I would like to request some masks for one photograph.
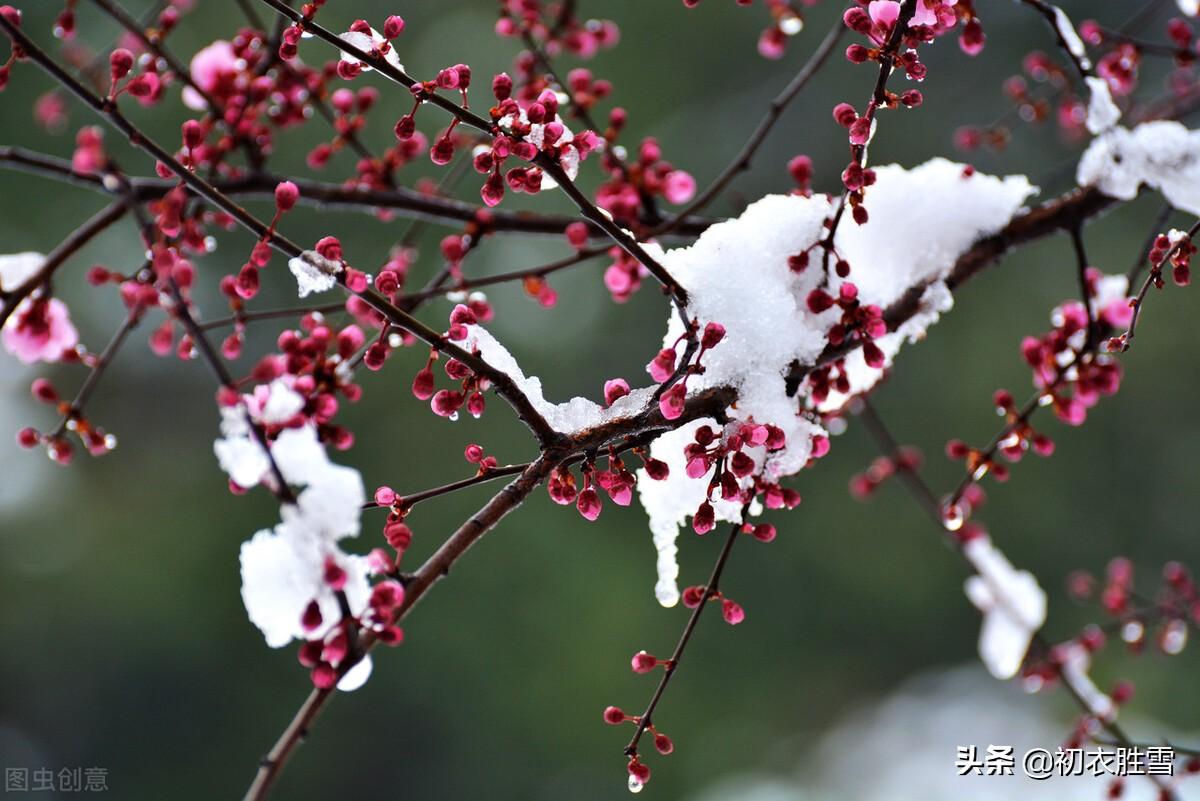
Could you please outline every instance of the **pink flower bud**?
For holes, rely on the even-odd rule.
[[[288,181],[283,181],[276,186],[275,191],[275,201],[278,212],[285,213],[291,210],[295,205],[299,197],[299,190],[295,183]]]
[[[392,15],[387,17],[384,23],[383,33],[384,37],[390,40],[395,38],[401,34],[405,27],[405,21],[400,16]]]

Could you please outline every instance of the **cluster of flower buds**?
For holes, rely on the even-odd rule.
[[[619,28],[614,21],[591,19],[581,20],[573,13],[573,6],[567,6],[565,13],[562,4],[544,2],[540,0],[501,0],[498,19],[495,26],[496,33],[505,37],[518,37],[528,33],[551,57],[565,52],[582,59],[590,59],[601,50],[615,46],[620,38]]]
[[[747,451],[753,448],[762,448],[768,453],[782,449],[786,444],[784,432],[775,426],[736,422],[720,433],[707,425],[697,428],[692,442],[685,446],[686,472],[689,477],[698,480],[711,473],[705,498],[692,517],[693,530],[702,536],[715,528],[715,509],[711,503],[715,495],[726,501],[747,502],[761,493],[768,508],[792,508],[800,503],[800,496],[796,491],[765,480],[756,474],[760,466]],[[774,536],[763,529],[758,538],[769,542]]]
[[[464,406],[473,417],[478,418],[483,414],[485,407],[484,393],[490,386],[490,382],[486,377],[478,375],[459,359],[448,358],[443,369],[447,377],[459,383],[457,389],[437,389],[432,366],[439,358],[438,352],[432,348],[427,362],[414,378],[412,385],[413,395],[420,400],[428,400],[435,414],[457,421],[459,412]],[[447,339],[453,342],[463,342],[468,336],[467,326],[478,324],[479,318],[469,305],[459,304],[451,311],[450,326],[446,333]]]
[[[403,630],[393,622],[397,611],[403,603],[405,595],[404,586],[393,579],[384,579],[374,585],[361,620],[346,616],[324,634],[304,641],[299,648],[298,661],[309,669],[312,684],[319,689],[329,689],[336,685],[340,677],[364,657],[358,646],[358,638],[361,631],[372,631],[381,643],[392,646],[399,645],[403,640]],[[326,585],[336,593],[343,593],[347,579],[346,571],[332,558],[326,558],[323,579]],[[301,627],[307,632],[316,633],[324,624],[320,605],[314,599],[307,606],[301,617]]]
[[[365,344],[365,335],[357,324],[349,324],[338,330],[329,324],[321,314],[312,311],[301,318],[299,328],[283,330],[277,338],[277,352],[264,355],[252,368],[248,378],[257,384],[252,393],[244,397],[251,408],[260,408],[265,404],[270,383],[281,378],[304,402],[293,419],[263,427],[268,439],[272,439],[283,429],[311,423],[315,426],[321,440],[329,443],[339,450],[345,450],[353,446],[354,438],[351,430],[334,422],[341,407],[340,397],[352,403],[361,399],[362,391],[347,366]],[[240,402],[238,393],[223,389],[217,398],[222,405],[230,406]],[[231,337],[224,342],[223,349],[227,358],[235,348]]]
[[[1176,655],[1186,647],[1190,625],[1200,625],[1200,589],[1188,568],[1178,562],[1168,562],[1161,571],[1161,583],[1152,601],[1134,591],[1134,568],[1130,559],[1119,557],[1109,561],[1102,581],[1085,571],[1075,571],[1068,577],[1067,586],[1072,597],[1084,602],[1096,600],[1104,612],[1118,623],[1120,637],[1131,651],[1140,652],[1145,648],[1150,628],[1154,628],[1153,640],[1159,651],[1167,655]],[[1102,630],[1091,626],[1092,637],[1083,639],[1092,651],[1098,650],[1104,643]]]
[[[996,451],[1010,462],[1018,462],[1028,450],[1032,449],[1035,454],[1044,457],[1054,455],[1055,443],[1049,436],[1035,430],[1028,420],[1028,416],[1018,409],[1010,392],[1000,389],[993,394],[993,403],[998,414],[1006,419],[1005,435],[998,442],[994,452],[984,451],[969,446],[961,440],[953,439],[946,443],[946,454],[950,459],[963,461],[973,481],[978,481],[990,473],[997,481],[1005,482],[1009,476],[1009,467],[995,458]]]
[[[165,84],[163,77],[158,74],[156,62],[152,59],[146,60],[141,66],[141,72],[131,77],[136,64],[136,58],[130,50],[123,48],[118,48],[111,53],[109,58],[110,74],[109,101],[114,100],[123,93],[128,93],[144,106],[151,106],[158,102],[163,95]]]
[[[701,361],[704,355],[722,341],[725,335],[725,328],[718,323],[708,322],[700,336],[699,348],[692,362],[682,366],[683,370],[682,377],[660,394],[659,403],[660,411],[666,420],[677,420],[683,414],[686,398],[686,387],[689,376],[703,372]],[[672,347],[662,349],[647,366],[647,370],[653,379],[661,384],[672,380],[679,368],[677,350],[679,344],[685,341],[688,335],[684,334],[679,337]]]
[[[815,314],[820,314],[836,305],[842,312],[842,317],[827,331],[830,344],[837,346],[847,341],[861,341],[865,363],[870,367],[880,369],[885,363],[884,352],[872,341],[887,334],[887,327],[881,307],[874,304],[862,304],[858,299],[858,290],[854,283],[847,281],[841,284],[836,299],[820,288],[811,291],[807,298],[807,307]]]
[[[1188,232],[1173,230],[1168,234],[1158,234],[1148,255],[1156,287],[1161,289],[1163,285],[1161,274],[1164,266],[1170,264],[1174,283],[1179,286],[1187,286],[1190,282],[1190,260],[1197,250]]]
[[[231,277],[232,283],[226,281],[221,287],[226,290],[232,288],[234,295],[241,301],[250,300],[256,296],[261,286],[259,271],[269,263],[272,253],[270,242],[278,222],[282,215],[294,207],[299,198],[299,190],[292,181],[284,181],[277,185],[275,191],[275,213],[267,230],[254,245],[249,258],[235,277]]]
[[[650,779],[651,773],[650,768],[643,763],[635,750],[627,764],[628,780],[628,787],[631,792],[638,793]],[[630,715],[615,706],[608,706],[603,713],[604,722],[610,725],[619,725],[627,722],[640,727],[642,716]],[[653,739],[655,749],[664,756],[674,752],[674,744],[668,736],[662,733],[652,724],[648,723],[644,729]],[[634,672],[644,673],[648,671],[638,669],[638,659],[645,651],[634,657]],[[662,660],[661,664],[667,664],[670,660]]]
[[[485,475],[498,466],[498,461],[495,456],[486,455],[483,447],[477,444],[471,443],[466,446],[464,450],[464,459],[469,463],[477,466],[477,476],[481,476]]]
[[[868,499],[889,479],[899,473],[918,470],[921,466],[922,458],[920,451],[912,447],[902,447],[892,456],[880,456],[873,460],[866,470],[853,476],[849,484],[850,494],[858,500],[863,501]]]
[[[74,449],[62,432],[73,432],[92,456],[102,456],[117,446],[116,438],[100,427],[90,423],[81,410],[74,407],[70,401],[63,399],[49,379],[37,378],[32,382],[31,391],[34,398],[53,407],[63,421],[58,431],[51,433],[42,433],[31,427],[22,428],[17,434],[17,442],[23,448],[45,447],[48,455],[55,462],[65,465],[72,461]],[[80,351],[73,357],[94,368],[97,357]]]
[[[738,604],[725,596],[719,591],[709,591],[708,587],[701,585],[685,587],[681,597],[685,608],[694,609],[706,602],[718,602],[721,606],[723,619],[730,625],[739,625],[745,618],[744,609]]]
[[[695,180],[688,172],[678,169],[663,158],[661,148],[656,139],[649,137],[643,139],[638,149],[637,161],[623,162],[624,150],[615,144],[626,119],[624,108],[615,108],[610,114],[610,125],[604,136],[608,145],[602,165],[611,178],[598,188],[596,195],[596,205],[609,212],[618,223],[630,227],[636,227],[655,198],[660,197],[675,205],[685,204],[694,196],[697,188]]]
[[[1094,406],[1102,396],[1112,395],[1119,389],[1122,372],[1120,364],[1109,354],[1093,352],[1099,332],[1093,331],[1089,311],[1080,302],[1070,301],[1056,308],[1052,314],[1053,328],[1041,337],[1026,336],[1021,343],[1021,355],[1033,371],[1034,385],[1045,392],[1040,403],[1051,405],[1058,418],[1071,425],[1080,425],[1085,421],[1088,409]]]
[[[597,487],[605,492],[613,502],[620,506],[627,506],[631,503],[633,490],[636,486],[637,478],[616,452],[609,452],[607,459],[607,470],[599,471],[594,461],[585,461],[580,470],[582,483],[581,489],[569,467],[561,466],[552,471],[547,482],[548,493],[553,501],[561,505],[574,504],[581,515],[589,521],[597,520],[602,510],[602,502]],[[652,480],[664,480],[669,474],[669,469],[665,463],[650,457],[643,451],[635,451],[642,460],[647,474]]]

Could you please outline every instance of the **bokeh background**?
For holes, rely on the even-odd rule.
[[[0,372],[0,766],[105,766],[116,799],[235,799],[309,687],[291,649],[269,650],[241,607],[237,558],[240,542],[277,520],[277,506],[264,491],[232,498],[211,452],[218,421],[207,367],[152,356],[145,345],[152,319],[108,373],[88,411],[121,440],[113,454],[62,469],[12,443],[18,427],[52,425],[51,411],[27,398],[32,373],[5,355]],[[749,613],[739,628],[706,618],[657,716],[677,753],[647,758],[655,773],[645,795],[661,799],[958,798],[953,745],[1007,741],[1054,747],[1069,728],[1073,708],[1062,695],[1030,696],[991,681],[974,655],[979,618],[962,593],[963,566],[897,484],[863,505],[850,499],[846,484],[876,453],[854,420],[823,463],[795,479],[805,504],[773,519],[782,533],[771,547],[747,544],[734,554],[723,586]],[[654,602],[654,555],[642,510],[609,505],[593,525],[539,493],[478,545],[406,623],[407,644],[379,656],[368,687],[335,700],[280,782],[279,799],[615,799],[627,793],[621,750],[630,731],[601,723],[603,706],[641,707],[657,679],[630,674],[627,659],[637,649],[668,653],[687,614]],[[1115,554],[1133,557],[1144,589],[1172,557],[1200,567],[1196,530],[1200,369],[1195,292],[1171,288],[1153,296],[1119,396],[1103,401],[1078,431],[1041,419],[1060,447],[1052,460],[1026,459],[1006,485],[991,485],[983,519],[1015,564],[1032,569],[1051,594],[1049,636],[1066,638],[1097,613],[1067,599],[1062,580],[1075,567],[1099,571]],[[657,136],[667,157],[706,185],[739,147],[771,99],[814,48],[845,4],[820,2],[778,63],[754,52],[765,12],[714,0],[689,13],[677,1],[583,0],[583,12],[616,20],[623,42],[587,65],[611,81],[631,120],[627,137]],[[905,350],[875,403],[900,440],[923,449],[932,485],[949,490],[960,471],[941,454],[948,437],[985,442],[999,425],[989,405],[994,388],[1030,391],[1018,341],[1047,328],[1049,309],[1077,292],[1070,244],[1061,236],[1019,251],[966,287],[926,342]],[[547,397],[598,396],[604,379],[619,374],[637,382],[661,335],[667,304],[648,286],[624,306],[610,302],[597,263],[557,277],[560,305],[545,311],[512,286],[489,293],[499,312],[493,330],[547,386]],[[365,401],[344,411],[359,439],[340,460],[360,468],[367,483],[411,491],[463,476],[462,445],[477,441],[503,462],[529,459],[531,446],[498,402],[482,422],[437,419],[406,390],[421,356],[411,351],[365,379]],[[989,123],[1008,108],[1000,87],[1026,52],[1054,44],[1043,22],[1016,3],[979,2],[989,45],[972,60],[948,38],[922,52],[930,70],[920,111],[884,114],[872,160],[910,165],[951,151],[956,126]],[[838,59],[792,106],[746,176],[711,211],[734,214],[745,200],[789,188],[784,162],[799,152],[814,156],[818,189],[834,190],[846,157],[844,134],[828,113],[836,101],[865,102],[875,75]],[[418,76],[466,60],[480,78],[511,67],[515,44],[492,34],[495,3],[339,0],[321,13],[323,23],[342,30],[356,17],[406,16],[401,59]],[[1139,683],[1130,726],[1140,736],[1200,729],[1196,656],[1127,658],[1115,647],[1095,667],[1100,684],[1133,675]],[[19,173],[0,172],[0,251],[49,250],[104,199]],[[89,290],[83,272],[93,262],[127,270],[139,257],[131,225],[120,225],[67,265],[56,282],[88,344],[98,350],[122,316],[115,292]],[[1017,126],[1008,149],[965,156],[987,173],[1027,173],[1049,196],[1070,186],[1080,144],[1063,141],[1052,125]],[[33,123],[31,104],[51,84],[32,67],[19,64],[0,102],[0,140],[69,157],[72,130],[94,120],[72,103],[68,133],[49,136]],[[289,215],[284,230],[302,241],[336,233],[359,265],[380,264],[406,224],[307,208]],[[1091,260],[1109,273],[1128,269],[1161,202],[1145,196],[1087,229]],[[422,505],[414,516],[414,565],[485,499],[491,487]],[[497,237],[467,263],[472,275],[520,268],[564,254],[562,240]],[[233,0],[201,0],[169,43],[184,57],[243,24]],[[198,267],[209,286],[241,264],[251,242],[239,231]],[[683,535],[682,582],[702,583],[720,542]],[[134,116],[164,142],[176,142],[183,109],[176,98]],[[319,126],[280,137],[277,168],[301,174]],[[384,98],[366,138],[382,144],[410,99],[377,80]],[[1118,26],[1143,3],[1067,1],[1067,11]],[[294,282],[276,259],[257,307],[294,303]],[[117,28],[81,2],[80,36],[97,48],[111,45]],[[25,0],[25,29],[45,43],[60,2]],[[970,791],[972,797],[1012,798],[1028,789],[996,778]],[[439,228],[428,228],[417,277],[436,271]],[[150,164],[108,136],[108,146],[128,171],[149,174]],[[559,196],[515,196],[506,205],[566,210]],[[83,379],[81,367],[42,370],[67,392]],[[1144,64],[1144,93],[1161,93],[1166,66]],[[240,364],[248,367],[279,329],[253,337]],[[1174,3],[1162,3],[1144,35],[1159,39]],[[353,168],[345,153],[324,171],[334,181]],[[359,542],[364,552],[380,538],[369,517]],[[301,49],[313,61],[331,56],[319,42]],[[201,297],[213,318],[223,306],[211,291]],[[449,307],[440,302],[422,313],[440,322]],[[437,174],[422,160],[405,177]],[[1090,782],[1081,797],[1100,797],[1103,787]],[[598,179],[590,162],[581,182]]]

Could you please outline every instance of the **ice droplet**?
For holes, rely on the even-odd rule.
[[[803,20],[795,13],[786,14],[780,19],[778,24],[781,31],[788,36],[793,36],[801,32],[804,26]]]
[[[631,774],[628,779],[628,788],[630,792],[636,794],[641,792],[645,785],[635,776]]]

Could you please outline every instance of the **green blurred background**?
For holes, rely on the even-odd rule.
[[[105,766],[114,798],[235,799],[309,687],[291,649],[269,650],[241,607],[237,557],[240,542],[277,520],[277,506],[264,491],[232,498],[211,452],[217,425],[211,376],[202,364],[154,358],[144,346],[153,322],[141,328],[105,379],[88,411],[122,443],[111,455],[60,469],[12,444],[18,427],[53,425],[49,410],[27,399],[31,373],[5,355],[0,367],[0,761],[2,766]],[[642,510],[611,505],[593,525],[539,493],[479,544],[407,622],[405,646],[377,655],[375,674],[365,689],[336,698],[276,788],[279,799],[613,799],[626,794],[621,750],[630,731],[601,723],[603,706],[641,707],[656,682],[627,668],[634,651],[670,652],[687,610],[659,608],[653,597],[654,555]],[[982,675],[974,650],[980,618],[962,594],[963,566],[897,484],[863,505],[848,498],[847,483],[876,453],[854,421],[819,468],[797,477],[804,506],[774,519],[782,533],[773,545],[738,548],[724,586],[748,611],[737,630],[707,618],[657,717],[678,748],[672,757],[648,756],[655,773],[647,797],[688,799],[739,770],[789,776],[832,725],[924,671],[965,662]],[[1060,446],[1053,460],[1025,459],[1007,485],[992,485],[982,519],[1016,564],[1034,571],[1051,594],[1050,636],[1067,637],[1097,614],[1066,599],[1061,581],[1074,567],[1100,570],[1112,555],[1132,556],[1148,591],[1168,558],[1200,565],[1196,538],[1199,362],[1191,355],[1198,332],[1193,293],[1172,288],[1153,296],[1119,395],[1098,405],[1081,431],[1042,419]],[[780,62],[764,61],[754,50],[765,12],[714,0],[689,13],[677,0],[582,0],[582,12],[616,20],[623,43],[588,63],[630,112],[627,145],[654,134],[668,159],[706,184],[729,159],[844,6],[822,1]],[[941,455],[946,438],[985,442],[997,427],[989,395],[1001,385],[1024,397],[1030,382],[1017,350],[1021,336],[1046,330],[1049,308],[1077,292],[1070,244],[1062,236],[1019,251],[966,287],[928,341],[904,351],[875,403],[900,440],[923,449],[933,486],[949,490],[960,470]],[[604,379],[618,374],[638,383],[661,335],[667,305],[650,286],[624,306],[611,303],[595,263],[560,275],[558,307],[542,310],[515,286],[494,289],[495,331],[553,398],[599,394]],[[530,443],[498,402],[481,422],[437,419],[406,390],[422,356],[408,351],[364,379],[366,399],[343,413],[359,440],[340,460],[360,469],[369,488],[386,482],[404,493],[463,476],[462,446],[477,441],[504,463],[529,459]],[[910,165],[951,151],[956,126],[991,122],[1007,105],[999,86],[1029,49],[1053,47],[1049,30],[1016,2],[978,2],[989,45],[971,60],[948,38],[922,52],[930,70],[920,111],[884,114],[872,160]],[[790,109],[746,176],[711,211],[734,214],[744,200],[789,188],[784,162],[799,152],[814,156],[818,189],[834,190],[846,157],[844,134],[828,113],[836,101],[865,102],[875,75],[838,58]],[[401,58],[417,76],[466,60],[479,78],[510,67],[515,45],[492,34],[495,4],[337,0],[320,14],[330,28],[400,12],[408,21]],[[0,251],[49,250],[104,199],[34,177],[0,172]],[[1197,727],[1196,655],[1132,661],[1112,649],[1095,670],[1101,684],[1136,675],[1139,709],[1179,728]],[[91,263],[129,270],[138,258],[132,226],[123,223],[66,266],[56,281],[88,346],[99,350],[123,313],[114,292],[89,290],[82,277]],[[1008,150],[969,157],[983,172],[1027,174],[1050,195],[1069,187],[1078,148],[1047,126],[1019,126]],[[72,151],[71,130],[94,119],[71,103],[68,134],[48,136],[32,122],[31,102],[51,85],[30,65],[18,65],[0,101],[0,140],[64,156]],[[357,265],[379,265],[406,225],[307,209],[290,214],[283,228],[302,242],[335,233]],[[1086,232],[1094,263],[1109,273],[1128,269],[1161,202],[1144,196]],[[421,505],[413,517],[415,565],[484,500],[492,487]],[[563,255],[559,239],[495,238],[466,263],[471,275],[517,269]],[[234,0],[202,0],[169,42],[184,57],[241,23]],[[251,243],[238,231],[198,267],[208,285],[240,266]],[[305,174],[303,155],[326,130],[318,124],[278,139],[277,170]],[[682,536],[682,583],[702,583],[720,542]],[[175,96],[153,111],[132,112],[161,142],[176,143],[183,110]],[[382,145],[410,99],[372,77],[385,96],[366,138]],[[1072,1],[1065,10],[1118,26],[1143,3]],[[265,274],[259,309],[294,302],[294,284],[277,259]],[[80,37],[98,48],[110,45],[117,30],[88,3],[79,4]],[[46,44],[60,2],[25,0],[25,29]],[[1013,698],[1013,709],[1050,708],[1068,727],[1072,706],[1057,696]],[[107,144],[127,171],[149,175],[149,163],[107,136]],[[418,280],[439,268],[435,244],[446,231],[428,228]],[[567,210],[559,196],[516,196],[504,205]],[[68,393],[83,379],[81,367],[44,370]],[[1143,93],[1161,93],[1165,66],[1146,64]],[[242,370],[268,346],[274,331],[265,329],[246,347]],[[1158,39],[1173,4],[1162,3],[1146,35]],[[337,181],[353,168],[343,153],[323,173]],[[373,548],[379,536],[369,516],[356,547]],[[331,54],[312,40],[301,49],[313,63]],[[212,318],[224,312],[212,291],[202,296]],[[449,307],[442,302],[423,311],[437,325]],[[437,173],[422,159],[405,178]],[[591,186],[598,174],[589,161],[580,181]],[[470,176],[461,194],[477,198]]]

